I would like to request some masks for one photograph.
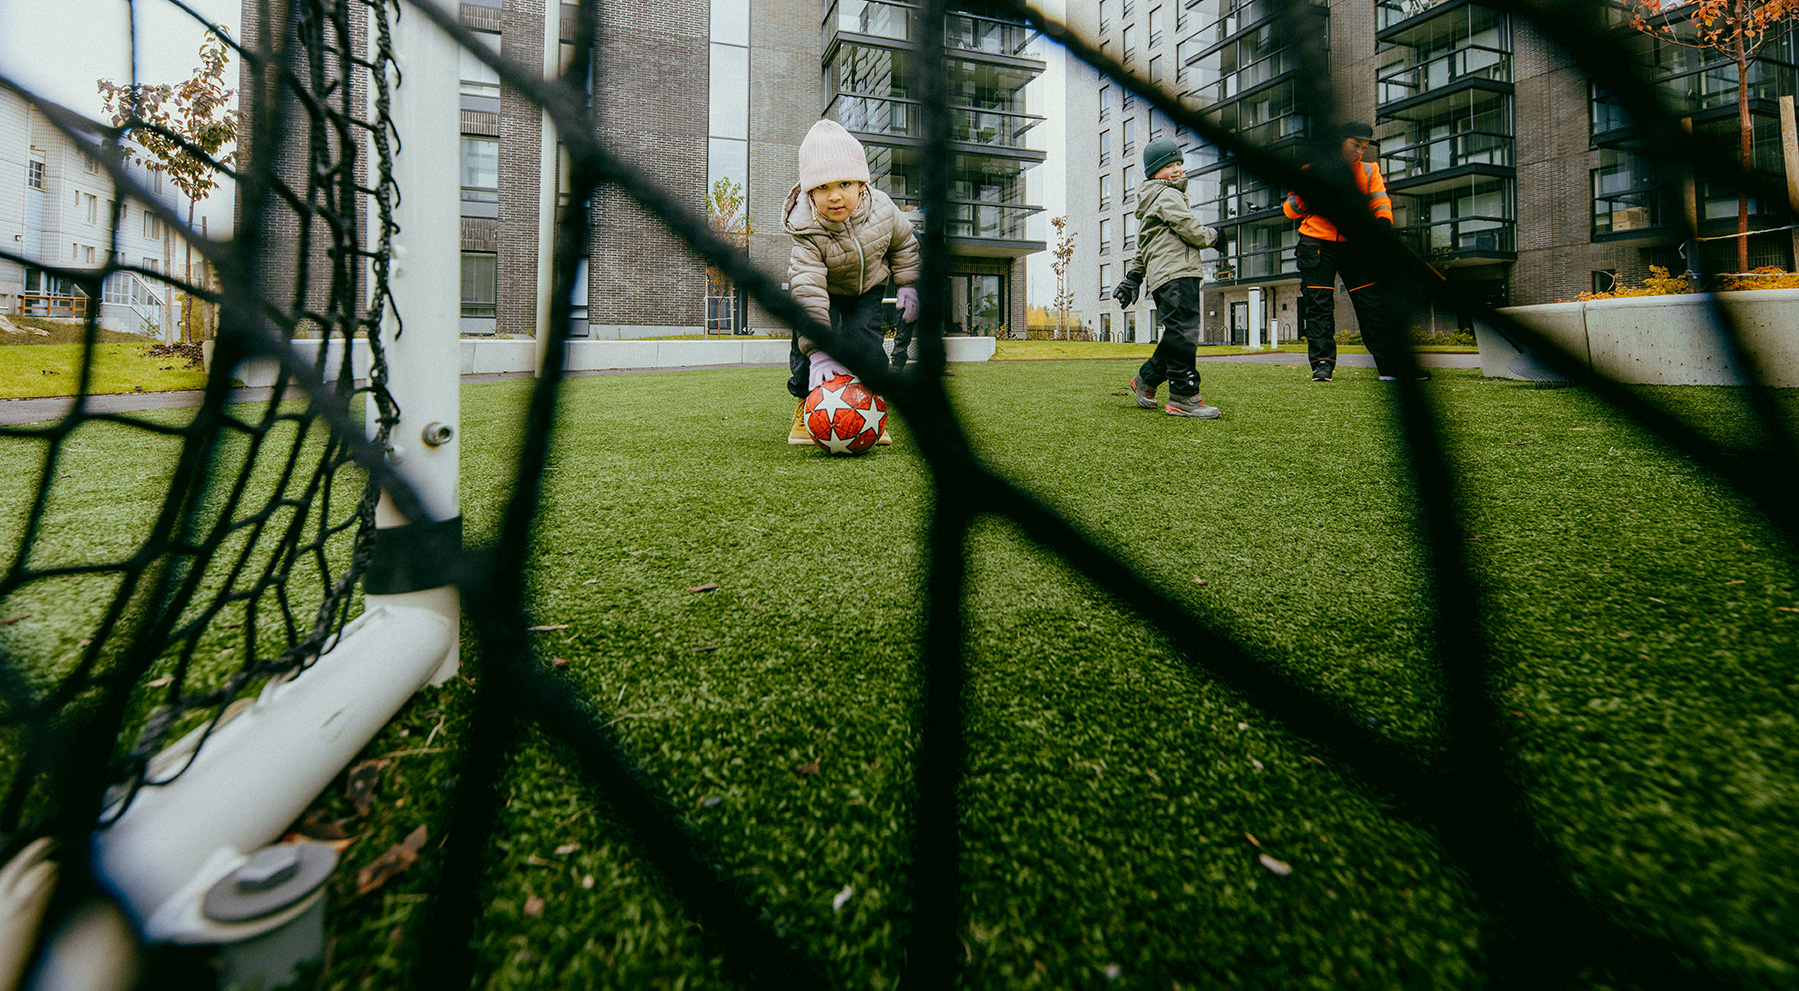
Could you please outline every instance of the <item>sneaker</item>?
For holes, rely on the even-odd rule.
[[[1220,417],[1221,411],[1217,407],[1206,404],[1200,396],[1196,395],[1185,397],[1170,395],[1164,410],[1167,415],[1209,419]]]
[[[1155,409],[1158,405],[1155,397],[1156,389],[1152,387],[1147,389],[1140,386],[1138,378],[1133,377],[1130,382],[1130,388],[1135,398],[1136,403],[1139,407],[1147,409]]]
[[[804,402],[802,398],[796,406],[792,424],[787,442],[791,445],[812,445],[814,441],[807,428],[804,418]]]
[[[882,433],[875,443],[876,446],[889,445],[893,443],[889,433],[884,428]]]
[[[1310,379],[1314,382],[1322,382],[1327,383],[1332,381],[1332,374],[1328,371],[1321,370],[1314,373]]]

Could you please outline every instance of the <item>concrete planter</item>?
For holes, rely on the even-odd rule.
[[[690,368],[725,365],[786,366],[789,346],[787,339],[745,337],[713,341],[577,340],[568,343],[568,368],[572,371]],[[460,343],[462,374],[529,373],[536,369],[536,345],[534,340],[463,339]],[[994,337],[950,337],[945,339],[947,361],[958,363],[989,361],[997,345]],[[254,361],[240,365],[236,376],[248,387],[273,386],[278,368],[273,361]],[[355,377],[366,378],[369,361],[367,343],[358,339],[352,353]],[[303,339],[292,346],[309,364],[316,361],[321,341]],[[341,342],[332,341],[326,376],[333,379],[340,364]],[[211,371],[212,341],[202,345],[206,368]]]
[[[1660,385],[1735,385],[1743,383],[1742,372],[1720,349],[1707,296],[1692,295],[1639,297],[1506,308],[1505,312],[1549,338],[1597,373],[1624,383]],[[1767,385],[1799,388],[1799,289],[1717,293],[1736,318],[1745,349]],[[1489,327],[1477,322],[1476,331],[1484,376],[1537,380],[1532,363]]]

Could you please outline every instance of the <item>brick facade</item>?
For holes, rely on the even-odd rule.
[[[543,116],[539,107],[512,87],[502,85],[497,126],[499,142],[498,217],[494,227],[494,242],[497,253],[497,284],[505,289],[497,294],[494,329],[497,333],[536,334],[539,236],[539,201]],[[499,14],[502,25],[501,55],[525,66],[544,65],[544,0],[505,0]],[[465,242],[470,219],[464,218]],[[469,6],[471,13],[485,9]]]
[[[707,145],[710,6],[705,0],[673,0],[655,5],[606,0],[602,5],[594,115],[601,136],[622,158],[639,166],[697,215],[703,216],[708,168]],[[705,326],[705,266],[653,216],[609,186],[597,198],[590,264],[589,322],[593,326],[661,326],[697,332]]]
[[[780,210],[797,178],[798,144],[819,116],[823,104],[818,6],[786,0],[751,0],[748,205],[753,227],[750,246],[751,261],[760,269],[785,281],[792,240],[784,231]],[[752,300],[748,324],[751,329],[785,334],[786,329]]]

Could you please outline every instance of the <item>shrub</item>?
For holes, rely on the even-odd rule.
[[[1607,292],[1578,294],[1576,301],[1693,293],[1699,290],[1690,285],[1686,275],[1672,276],[1667,268],[1651,265],[1649,275],[1639,287],[1619,286]]]

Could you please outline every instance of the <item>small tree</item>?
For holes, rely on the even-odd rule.
[[[747,252],[753,229],[752,221],[745,207],[743,186],[727,177],[720,177],[713,184],[706,200],[707,218],[714,231],[742,251]],[[708,294],[714,300],[734,299],[735,288],[734,281],[722,271],[712,266],[707,267]],[[712,321],[709,314],[706,333],[710,334]]]
[[[224,85],[224,71],[230,60],[229,49],[221,39],[222,26],[207,34],[199,50],[201,62],[191,78],[177,85],[117,84],[105,78],[97,81],[104,108],[125,137],[136,143],[121,145],[126,161],[142,160],[148,169],[168,174],[173,183],[187,198],[187,226],[192,230],[197,202],[219,187],[215,162],[227,166],[235,165],[239,112],[228,105],[235,91]],[[183,292],[181,325],[183,341],[192,340],[197,322],[191,316],[191,297]],[[184,282],[193,283],[191,239],[186,242]]]
[[[1069,225],[1068,216],[1053,217],[1051,223],[1056,232],[1056,243],[1052,253],[1053,258],[1052,267],[1057,279],[1057,290],[1055,298],[1056,329],[1055,336],[1059,340],[1065,333],[1067,315],[1072,309],[1074,294],[1068,287],[1067,273],[1074,254],[1076,234],[1068,229]]]
[[[1746,173],[1752,166],[1752,123],[1749,111],[1748,80],[1750,67],[1766,40],[1781,34],[1799,20],[1799,0],[1630,0],[1633,28],[1676,45],[1722,54],[1733,61],[1736,67],[1740,165]],[[1739,190],[1738,209],[1737,271],[1748,271],[1748,198],[1746,190]]]

